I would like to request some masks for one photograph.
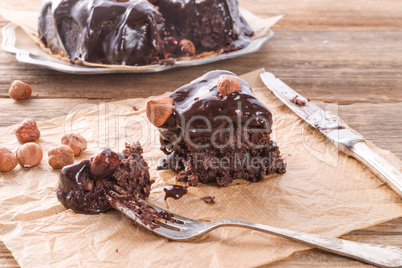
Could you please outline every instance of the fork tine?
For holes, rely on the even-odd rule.
[[[113,191],[110,191],[109,193],[112,198],[116,199],[116,200],[121,198],[121,195]]]
[[[114,208],[122,213],[130,219],[146,227],[153,229],[160,227],[164,227],[176,231],[185,230],[187,229],[182,221],[177,219],[173,218],[174,214],[153,205],[141,199],[125,194],[121,195],[111,190],[107,196],[108,201]],[[121,189],[118,189],[119,192],[125,193],[125,191]]]
[[[119,186],[118,185],[114,185],[114,188],[118,193],[123,194],[129,195],[129,193],[125,190]]]
[[[172,218],[173,220],[182,222],[187,223],[194,223],[194,220],[175,214],[165,210],[144,200],[137,198],[135,199],[140,200],[142,202],[156,210],[158,212],[162,213],[169,214],[169,218]],[[120,187],[116,185],[114,187],[117,192],[123,195],[127,195],[131,198],[136,198],[134,197],[129,196],[131,195],[129,193]],[[112,192],[115,197],[117,194],[117,198],[118,198],[122,197],[114,191],[110,191],[111,194]]]
[[[194,223],[195,221],[192,219],[181,216],[171,212],[165,210],[144,200],[142,200],[144,203],[148,205],[153,207],[153,208],[159,212],[166,212],[171,214],[173,216],[170,218],[181,221],[186,224]]]
[[[112,193],[112,190],[110,194],[117,198],[113,198],[112,196],[108,195],[106,197],[113,208],[114,208],[119,211],[123,214],[133,222],[135,222],[151,230],[152,230],[161,226],[157,223],[159,222],[154,221],[145,215],[141,215],[139,214],[140,208],[136,207],[135,209],[130,208],[125,205],[119,200],[117,199],[120,198],[117,193]]]

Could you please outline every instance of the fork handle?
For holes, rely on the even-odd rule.
[[[300,242],[302,242],[329,252],[355,259],[382,267],[402,267],[402,249],[392,246],[388,246],[355,242],[341,239],[327,237],[315,234],[293,231],[281,228],[273,227],[265,225],[239,221],[231,220],[215,221],[216,227],[223,226],[235,226],[258,230]]]

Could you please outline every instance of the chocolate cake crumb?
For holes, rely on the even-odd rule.
[[[291,102],[300,107],[304,106],[306,105],[306,101],[302,100],[298,98],[298,95],[295,96],[291,99],[290,100]]]
[[[215,200],[214,202],[215,196],[206,196],[201,198],[205,203],[210,204],[215,204]]]

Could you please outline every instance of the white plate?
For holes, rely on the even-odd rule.
[[[44,67],[58,71],[67,73],[82,74],[126,73],[148,73],[164,71],[169,69],[183,67],[195,66],[232,58],[243,56],[257,52],[262,46],[265,43],[274,36],[273,30],[268,30],[264,35],[252,40],[248,46],[240,50],[227,53],[215,55],[199,59],[176,61],[174,66],[154,65],[139,66],[139,68],[128,66],[115,67],[111,68],[107,66],[103,67],[93,67],[76,64],[72,64],[53,57],[42,50],[22,28],[14,23],[10,23],[4,27],[2,31],[3,37],[2,47],[3,51],[16,55],[16,59],[20,62]],[[257,20],[262,20],[244,9],[240,11],[242,14]]]

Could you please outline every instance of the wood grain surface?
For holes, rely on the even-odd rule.
[[[401,0],[350,0],[344,1],[322,0],[239,0],[241,6],[262,17],[284,14],[285,16],[273,29],[275,33],[274,38],[264,45],[261,50],[253,55],[185,69],[178,69],[156,74],[120,74],[96,76],[84,76],[64,74],[38,67],[18,63],[14,56],[0,51],[0,128],[18,123],[29,116],[39,120],[45,120],[57,116],[64,116],[73,106],[84,103],[92,103],[136,97],[146,97],[173,90],[210,70],[217,69],[227,69],[240,75],[262,67],[275,74],[302,94],[321,106],[331,103],[339,103],[339,116],[353,128],[380,147],[391,151],[402,159],[402,6]],[[371,267],[365,264],[318,250],[310,250],[297,253],[286,259],[267,266],[269,267]],[[402,217],[367,229],[352,231],[341,238],[362,242],[385,244],[402,247]],[[17,79],[22,80],[32,85],[33,95],[30,99],[18,103],[8,98],[8,89],[11,82]],[[41,0],[1,0],[1,8],[26,9],[39,9]],[[0,268],[20,267],[9,252],[0,241]],[[8,23],[0,17],[0,29]]]

